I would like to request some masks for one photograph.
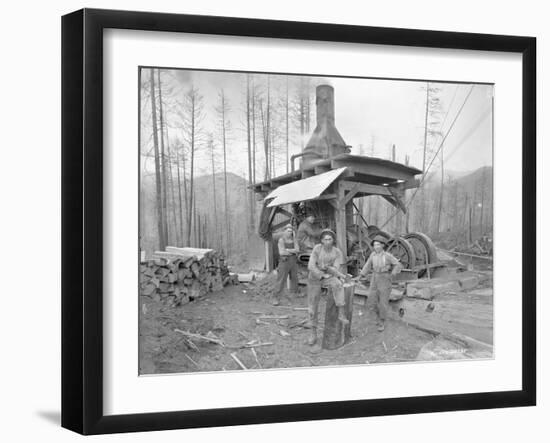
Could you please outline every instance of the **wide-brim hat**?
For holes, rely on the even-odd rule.
[[[387,244],[387,239],[384,237],[380,235],[376,235],[373,239],[372,238],[371,245],[374,245],[374,242],[378,242],[384,245],[385,247]]]
[[[335,232],[330,229],[323,229],[321,232],[320,236],[321,240],[325,235],[330,235],[333,239],[335,243],[336,241],[336,236]]]

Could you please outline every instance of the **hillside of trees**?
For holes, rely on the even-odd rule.
[[[212,248],[223,251],[231,263],[247,263],[252,266],[262,266],[263,246],[257,234],[259,203],[250,188],[252,184],[286,173],[290,170],[290,156],[301,151],[315,125],[315,89],[324,79],[315,77],[236,73],[223,73],[143,68],[140,72],[140,246],[147,255],[168,245]],[[492,167],[485,167],[459,174],[447,170],[446,161],[455,152],[447,153],[444,142],[461,110],[450,112],[457,96],[458,85],[451,102],[443,110],[441,86],[429,83],[412,86],[421,94],[422,138],[414,148],[422,154],[421,169],[427,172],[420,190],[408,190],[404,200],[409,206],[408,216],[398,212],[383,199],[375,196],[355,201],[367,222],[392,233],[421,230],[447,247],[470,243],[481,235],[492,233]],[[364,143],[352,148],[352,153],[400,161],[394,145],[387,146],[373,135]],[[473,85],[464,99],[463,107],[472,91]],[[405,150],[404,163],[410,162]]]
[[[457,175],[450,173],[446,176],[442,186],[440,180],[435,173],[427,177],[422,187],[414,194],[416,190],[407,190],[406,203],[414,196],[408,208],[408,217],[396,211],[393,207],[380,197],[365,197],[362,205],[364,217],[369,224],[373,224],[391,233],[400,233],[417,231],[426,233],[435,241],[443,247],[451,248],[456,246],[464,248],[483,235],[492,236],[493,222],[493,171],[491,166],[478,168],[474,171]]]
[[[186,231],[178,233],[180,228],[177,215],[179,209],[176,200],[172,206],[171,199],[168,205],[169,214],[168,235],[170,245],[206,248],[212,248],[231,256],[232,264],[247,261],[250,254],[257,261],[263,260],[263,247],[261,241],[254,231],[254,227],[250,225],[248,190],[248,183],[246,179],[230,172],[227,175],[228,200],[227,213],[225,210],[223,189],[225,184],[225,177],[223,173],[195,177],[194,181],[195,197],[193,201],[193,217],[189,243],[186,237]],[[140,209],[140,232],[144,234],[141,239],[141,248],[148,253],[158,250],[159,240],[155,227],[157,223],[155,185],[154,176],[148,176],[141,182]],[[258,203],[254,200],[255,219],[259,207]],[[223,191],[217,191],[214,198],[213,188]]]

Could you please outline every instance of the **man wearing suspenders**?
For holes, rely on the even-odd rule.
[[[374,250],[371,254],[361,271],[359,275],[359,279],[365,278],[369,272],[373,273],[370,283],[370,295],[374,297],[377,319],[378,331],[381,332],[385,329],[385,323],[389,306],[389,298],[391,291],[393,277],[400,272],[402,266],[396,258],[384,249],[386,245],[386,241],[384,237],[377,235],[372,242]]]

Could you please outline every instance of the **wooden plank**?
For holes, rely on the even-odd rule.
[[[383,186],[365,183],[357,182],[349,180],[342,180],[342,184],[345,190],[352,190],[358,185],[357,191],[363,193],[367,194],[380,195],[386,195],[390,196],[391,193],[386,186]]]
[[[412,178],[413,174],[407,171],[397,169],[389,165],[361,163],[354,159],[344,158],[342,159],[332,159],[331,164],[333,169],[344,167],[349,167],[353,171],[363,174],[386,178],[391,181],[400,180],[409,180]]]
[[[330,193],[328,194],[323,194],[311,200],[313,201],[326,200],[330,200],[338,198],[336,193]]]
[[[421,181],[419,179],[413,178],[415,179],[406,180],[403,184],[403,190],[410,189],[418,188],[420,185]]]

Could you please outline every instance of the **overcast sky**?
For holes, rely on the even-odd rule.
[[[329,83],[335,88],[335,114],[336,126],[347,144],[352,146],[352,153],[359,153],[359,146],[363,145],[364,154],[370,155],[374,144],[374,156],[389,158],[392,144],[396,145],[396,160],[402,163],[408,154],[411,165],[421,168],[426,100],[426,82],[332,77],[311,77],[312,84]],[[437,118],[444,125],[439,128],[443,134],[448,134],[443,146],[446,170],[461,172],[474,170],[482,166],[492,165],[492,102],[493,86],[464,84],[446,83],[431,84],[440,88],[441,112]],[[231,122],[233,129],[228,149],[230,159],[227,170],[246,177],[247,166],[244,104],[246,87],[246,74],[238,73],[177,70],[165,70],[163,74],[163,81],[172,85],[173,96],[177,98],[193,84],[204,97],[204,130],[212,132],[219,148],[219,120],[214,108],[219,102],[219,91],[223,88],[231,107],[228,118]],[[285,95],[287,76],[271,75],[272,100],[275,106],[277,97]],[[197,154],[197,168],[199,173],[210,173],[209,159],[202,147]],[[150,137],[143,137],[150,129],[150,114],[143,105],[142,112],[143,143],[150,144]],[[181,119],[174,111],[177,105],[166,107],[166,118],[172,127],[177,127]],[[291,138],[291,154],[300,152],[300,141],[295,131]],[[260,88],[266,88],[267,74],[254,74],[254,82]],[[277,166],[276,174],[280,175],[287,171],[281,154],[282,163]],[[315,127],[315,104],[312,96],[312,119],[311,132]],[[297,77],[290,77],[290,95],[297,82]],[[432,141],[432,150],[436,151],[441,142],[441,138]],[[257,135],[258,156],[261,156],[261,137]],[[439,170],[439,161],[434,161],[430,172]],[[178,131],[172,128],[170,138],[178,137]],[[148,80],[149,70],[142,75]]]

